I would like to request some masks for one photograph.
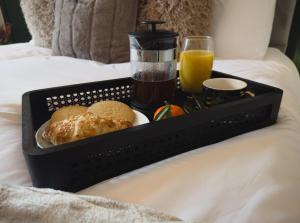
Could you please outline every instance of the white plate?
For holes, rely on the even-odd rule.
[[[36,140],[38,146],[43,149],[46,148],[53,146],[55,146],[54,145],[46,141],[42,138],[42,135],[46,127],[50,124],[50,120],[48,120],[42,125],[41,126],[37,131],[35,136]],[[133,111],[135,114],[135,120],[133,124],[133,126],[136,126],[144,124],[149,123],[149,119],[142,113],[138,111],[134,110]]]

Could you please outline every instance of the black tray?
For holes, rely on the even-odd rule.
[[[66,191],[75,192],[104,180],[181,153],[189,151],[203,146],[221,141],[240,134],[271,125],[276,122],[282,96],[282,90],[270,86],[235,77],[248,83],[249,90],[255,92],[256,96],[235,101],[213,107],[189,114],[157,122],[153,122],[112,133],[61,145],[42,150],[36,145],[35,133],[44,122],[50,119],[52,113],[59,107],[74,104],[89,105],[100,100],[118,100],[130,104],[132,78],[126,78],[45,89],[28,92],[23,95],[22,102],[22,134],[23,151],[34,187],[47,187]],[[213,71],[213,77],[234,77],[233,76]],[[177,94],[182,94],[179,88]]]

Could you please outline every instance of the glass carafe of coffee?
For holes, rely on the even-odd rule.
[[[164,101],[170,101],[174,96],[177,82],[176,77],[176,70],[177,66],[176,53],[177,41],[178,33],[164,30],[158,30],[156,26],[165,22],[161,21],[146,21],[141,22],[147,26],[147,30],[143,31],[129,33],[130,45],[130,53],[133,83],[132,90],[132,106],[142,109],[151,110],[156,108],[164,103]]]

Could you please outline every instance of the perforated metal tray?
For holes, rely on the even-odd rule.
[[[186,115],[134,127],[119,131],[53,147],[42,151],[37,145],[34,136],[39,127],[46,121],[50,119],[52,113],[57,109],[64,106],[77,104],[88,105],[101,100],[117,100],[130,104],[132,78],[127,78],[52,88],[28,92],[23,95],[22,109],[23,151],[34,187],[46,187],[74,192],[82,189],[104,180],[181,153],[224,140],[237,135],[270,125],[276,122],[282,96],[282,90],[269,86],[244,79],[248,84],[249,90],[255,92],[256,96],[216,106]],[[233,77],[224,73],[213,72],[213,77]],[[183,103],[180,99],[183,93],[177,89],[178,103]]]

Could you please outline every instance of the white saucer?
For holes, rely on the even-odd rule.
[[[54,146],[54,145],[46,141],[42,138],[42,135],[46,127],[50,124],[50,119],[43,124],[41,126],[37,131],[35,136],[36,140],[38,146],[43,149]],[[149,123],[149,119],[142,113],[138,111],[134,110],[133,111],[135,114],[135,120],[133,124],[133,126],[136,126],[144,124]]]

